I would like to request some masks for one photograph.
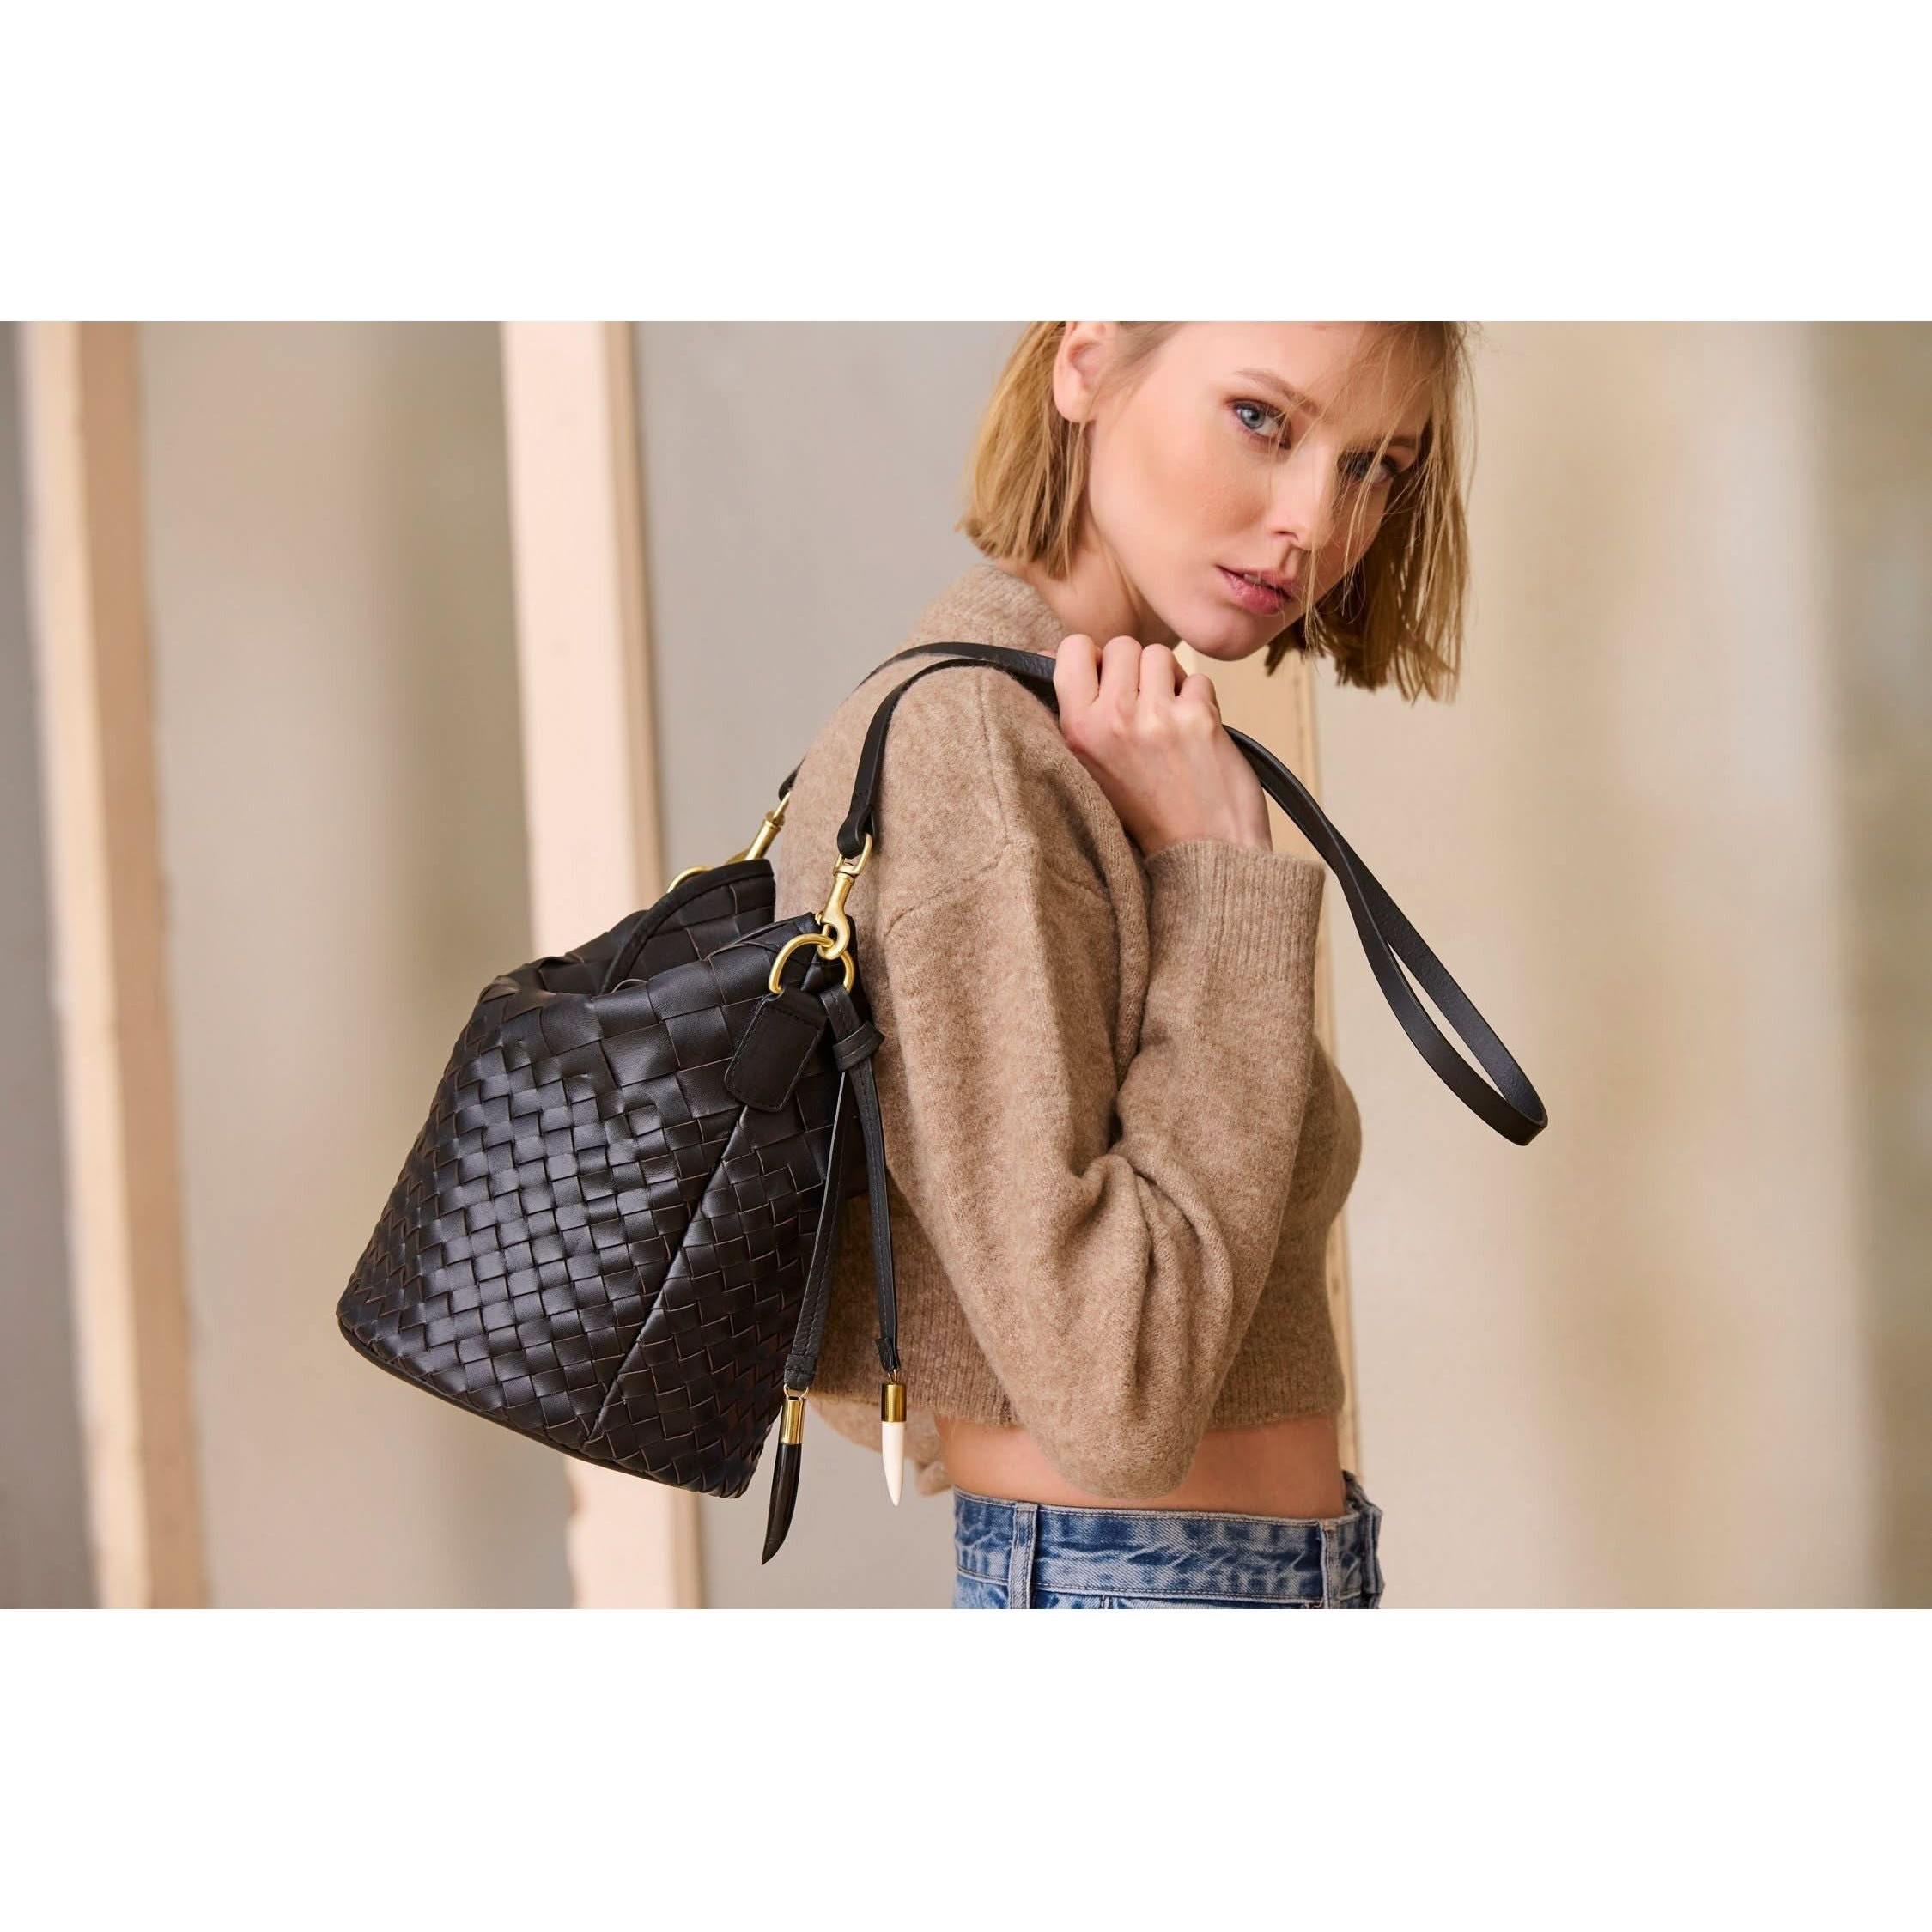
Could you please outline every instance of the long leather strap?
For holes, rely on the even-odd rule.
[[[876,1341],[883,1370],[890,1379],[902,1379],[896,1337],[896,1300],[884,1133],[872,1057],[884,1041],[878,1028],[863,1017],[837,976],[816,991],[827,1012],[833,1035],[835,1060],[841,1070],[835,1101],[825,1184],[794,1343],[785,1366],[785,1387],[797,1391],[808,1388],[815,1375],[829,1299],[831,1267],[837,1245],[848,1150],[855,1113],[866,1159],[878,1329]]]
[[[884,1040],[877,1026],[861,1018],[841,981],[835,981],[821,996],[832,1023],[836,1061],[845,1068],[857,1101],[867,1166],[869,1213],[874,1253],[878,1323],[878,1347],[884,1372],[896,1380],[902,1370],[896,1346],[896,1307],[883,1122],[872,1058]]]
[[[839,1239],[849,1124],[855,1110],[865,1142],[871,1195],[871,1220],[879,1316],[878,1347],[882,1365],[890,1379],[902,1381],[896,1341],[896,1309],[883,1131],[871,1060],[884,1036],[861,1016],[840,980],[815,989],[824,1005],[834,1036],[835,1060],[841,1070],[835,1094],[824,1186],[799,1317],[783,1377],[787,1396],[808,1392],[816,1372],[829,1305],[832,1265]],[[770,1561],[786,1540],[797,1501],[803,1437],[782,1431],[774,1461],[762,1561]]]
[[[1288,814],[1339,879],[1370,966],[1388,1003],[1417,1049],[1449,1089],[1499,1134],[1518,1145],[1527,1144],[1548,1124],[1545,1106],[1522,1068],[1311,794],[1279,758],[1248,734],[1227,726],[1264,789]],[[871,834],[877,848],[876,806],[886,736],[896,705],[918,679],[943,669],[985,665],[1001,670],[1033,690],[1059,715],[1051,656],[970,641],[951,641],[917,645],[896,653],[866,677],[905,659],[939,651],[959,653],[913,672],[883,699],[869,726],[854,785],[850,810],[837,835],[841,854],[855,858]],[[1407,968],[1491,1078],[1484,1080],[1449,1042],[1413,993],[1397,961]],[[796,765],[779,789],[788,793],[799,769]]]
[[[848,1139],[850,1075],[841,1072],[836,1091],[826,1179],[798,1325],[784,1370],[784,1388],[799,1392],[808,1388],[816,1370],[829,1299],[827,1288],[836,1248]]]

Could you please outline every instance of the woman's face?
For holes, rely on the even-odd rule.
[[[1356,359],[1376,344],[1374,324],[1200,323],[1178,325],[1125,395],[1093,392],[1114,344],[1115,324],[1070,323],[1056,369],[1056,398],[1064,413],[1090,419],[1087,545],[1094,546],[1135,609],[1151,612],[1202,656],[1234,661],[1267,646],[1352,570],[1378,531],[1398,472],[1413,466],[1427,417],[1426,398],[1409,392],[1412,371],[1400,356]],[[1243,593],[1232,574],[1262,572],[1295,580],[1285,605]]]

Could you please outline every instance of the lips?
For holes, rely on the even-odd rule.
[[[1292,598],[1292,589],[1285,591],[1271,584],[1258,583],[1247,576],[1218,566],[1231,598],[1243,609],[1258,615],[1274,615],[1286,609]]]

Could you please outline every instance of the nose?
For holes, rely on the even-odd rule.
[[[1271,532],[1279,539],[1285,539],[1303,561],[1327,549],[1335,525],[1342,489],[1334,459],[1312,436],[1304,440],[1278,467],[1269,508]],[[1291,568],[1298,559],[1291,558]]]

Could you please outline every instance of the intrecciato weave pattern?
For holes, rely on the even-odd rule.
[[[702,871],[575,951],[531,962],[485,987],[439,1081],[434,1103],[337,1308],[342,1332],[368,1358],[419,1388],[584,1460],[680,1487],[732,1498],[746,1491],[781,1401],[790,1401],[775,1461],[763,1559],[783,1544],[796,1497],[803,1413],[822,1343],[844,1194],[869,1194],[884,1411],[903,1398],[883,1113],[872,1058],[884,1042],[855,975],[863,950],[842,909],[844,895],[872,851],[887,729],[897,704],[929,674],[992,664],[1054,704],[1052,658],[967,641],[917,644],[891,658],[959,652],[916,671],[887,692],[867,727],[826,910],[774,923],[775,878],[765,858],[742,856]],[[1541,1100],[1515,1059],[1299,781],[1264,747],[1230,728],[1266,792],[1295,820],[1340,881],[1373,969],[1409,1036],[1447,1084],[1498,1132],[1523,1144],[1547,1125]],[[1449,1020],[1488,1078],[1450,1048],[1410,987],[1399,959]],[[762,854],[781,823],[796,766],[748,851]],[[802,966],[770,990],[772,963],[793,939]]]
[[[772,868],[763,858],[712,867],[576,951],[522,966],[486,987],[440,1078],[434,1103],[337,1307],[339,1326],[358,1351],[423,1388],[577,1457],[677,1486],[733,1498],[748,1488],[778,1408],[823,1186],[838,1071],[823,1042],[778,1108],[748,1107],[721,1084],[785,939],[818,926],[809,914],[775,926]],[[821,984],[826,971],[809,948],[787,963],[786,984]]]

